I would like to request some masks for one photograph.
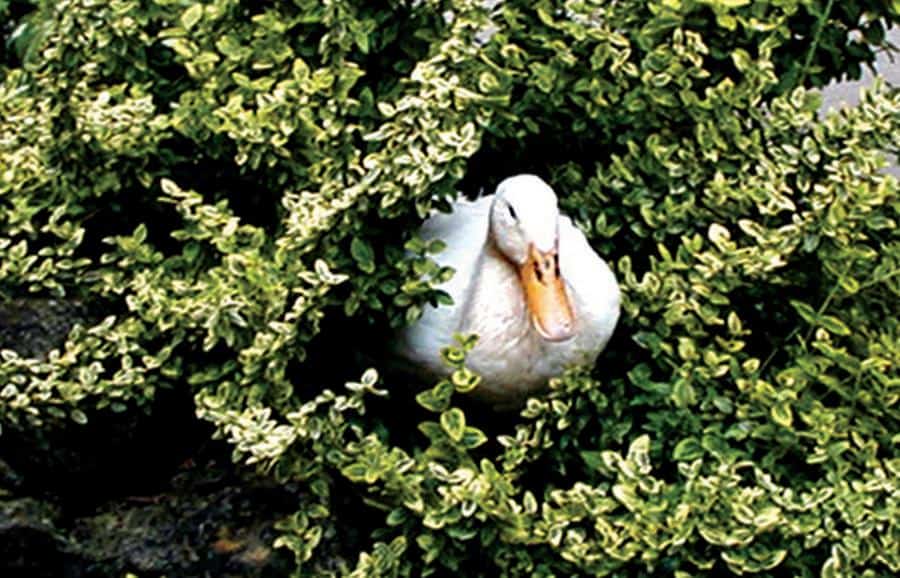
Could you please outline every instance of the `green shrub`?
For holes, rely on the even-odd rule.
[[[820,119],[814,86],[859,71],[898,14],[894,2],[745,1],[499,2],[296,0],[292,3],[64,0],[51,2],[0,2],[7,50],[0,61],[0,287],[4,298],[55,297],[85,301],[109,316],[71,331],[64,346],[37,358],[3,350],[0,365],[0,424],[18,430],[147,407],[162,388],[192,388],[198,412],[234,447],[234,458],[283,481],[303,482],[317,499],[281,523],[278,544],[295,552],[299,575],[404,576],[693,576],[712,572],[769,576],[892,576],[900,572],[900,322],[900,250],[898,181],[882,171],[900,130],[900,95],[879,85],[856,106]],[[458,406],[469,376],[428,389],[413,417],[397,417],[417,392],[358,361],[349,371],[362,377],[343,386],[349,354],[417,315],[445,274],[427,256],[437,250],[414,237],[419,220],[461,188],[474,189],[523,170],[544,174],[562,196],[563,206],[618,271],[625,309],[616,338],[595,367],[574,370],[528,403],[516,423],[491,430]],[[344,523],[370,530],[345,567],[328,562],[317,548],[337,500],[358,500],[357,517]],[[463,368],[465,343],[447,359]]]

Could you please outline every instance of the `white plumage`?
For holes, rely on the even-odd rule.
[[[425,239],[442,239],[447,247],[434,260],[455,270],[454,276],[440,287],[454,299],[450,306],[427,307],[419,320],[399,333],[397,344],[398,352],[418,373],[431,378],[447,375],[448,369],[441,361],[440,349],[453,344],[453,333],[478,334],[479,340],[467,359],[467,366],[483,377],[473,395],[500,405],[515,403],[546,384],[549,378],[560,375],[568,366],[593,363],[609,341],[619,317],[620,295],[615,277],[606,262],[598,256],[569,218],[559,214],[555,193],[540,178],[522,174],[502,181],[496,193],[474,201],[456,200],[450,213],[436,213],[424,223],[419,234]]]

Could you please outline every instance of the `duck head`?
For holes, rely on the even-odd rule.
[[[490,238],[505,258],[517,268],[533,326],[542,337],[549,341],[563,341],[573,337],[575,321],[573,311],[559,267],[559,213],[556,194],[544,181],[533,175],[518,175],[506,179],[499,184],[491,209],[490,220]]]

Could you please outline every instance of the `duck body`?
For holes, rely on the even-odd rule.
[[[456,271],[452,278],[439,287],[453,298],[452,306],[427,306],[419,319],[400,333],[397,343],[399,355],[423,377],[440,378],[449,372],[440,355],[441,349],[453,344],[454,333],[479,335],[477,343],[467,356],[467,366],[483,378],[473,395],[496,405],[515,404],[572,365],[593,364],[610,339],[619,316],[620,298],[618,284],[608,265],[594,252],[583,235],[567,217],[558,214],[555,194],[542,180],[530,175],[522,175],[505,180],[495,193],[474,201],[457,200],[450,213],[435,213],[423,224],[420,234],[425,240],[440,239],[446,243],[446,249],[436,255],[435,261]],[[520,251],[508,241],[516,232],[505,225],[522,229],[524,234],[514,242],[528,245],[536,257],[530,261],[527,250]],[[539,265],[547,265],[542,274]]]

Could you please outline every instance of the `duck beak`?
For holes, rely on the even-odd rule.
[[[526,302],[535,329],[546,340],[555,342],[567,340],[574,335],[574,317],[563,279],[561,279],[557,247],[547,252],[538,251],[532,243],[529,248],[528,260],[519,268],[520,278],[525,292]]]

